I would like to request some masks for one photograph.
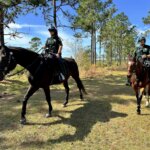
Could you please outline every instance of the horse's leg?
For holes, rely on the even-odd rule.
[[[26,116],[25,118],[26,112],[26,108],[28,100],[39,88],[39,87],[30,86],[23,100],[22,110],[21,114],[21,118],[20,122],[21,124],[25,124],[26,122]]]
[[[149,107],[149,92],[150,94],[149,89],[149,85],[145,88],[145,92],[146,104],[146,105],[144,106]]]
[[[45,97],[46,95],[46,100],[48,104],[49,108],[49,111],[47,115],[46,113],[46,118],[53,116],[51,114],[52,110],[51,99],[49,86],[48,86],[43,88],[44,89]]]
[[[150,95],[150,83],[148,86],[148,96],[147,100],[149,104],[150,107],[149,99]]]
[[[66,94],[66,99],[63,105],[65,106],[63,107],[66,107],[68,103],[69,95],[69,90],[70,90],[68,85],[68,81],[65,81],[63,84],[65,88]]]
[[[84,99],[83,96],[82,90],[84,90],[84,88],[82,82],[78,76],[76,77],[73,76],[73,77],[77,84],[77,86],[79,90],[80,95],[80,99],[83,100]]]
[[[141,102],[143,95],[143,93],[139,90],[141,89],[139,89],[136,95],[137,101],[137,114],[140,115],[141,113]]]
[[[146,98],[146,107],[149,107],[149,93]]]
[[[150,105],[149,99],[150,97],[150,84],[148,87],[147,100],[147,107],[149,107]]]

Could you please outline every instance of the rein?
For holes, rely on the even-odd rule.
[[[34,61],[25,68],[24,68],[21,70],[15,73],[8,75],[6,76],[8,77],[12,77],[12,76],[22,73],[26,68],[27,70],[30,69],[32,66],[32,64],[33,66],[40,57],[37,57]],[[6,68],[9,68],[10,63],[11,65],[11,60],[14,60],[16,62],[12,52],[9,52],[9,56],[8,63]],[[4,70],[3,69],[3,71],[4,71]]]

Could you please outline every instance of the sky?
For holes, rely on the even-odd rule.
[[[32,15],[34,14],[28,14],[30,15],[23,16],[19,16],[14,25],[14,23],[10,23],[9,25],[11,29],[11,31],[7,29],[6,28],[5,33],[7,33],[15,31],[22,32],[19,36],[21,38],[18,38],[14,39],[7,36],[5,36],[5,40],[7,44],[8,45],[15,46],[19,46],[27,48],[29,48],[29,42],[33,37],[37,37],[41,38],[43,46],[48,36],[49,38],[48,28],[45,24],[42,15],[36,16]],[[150,0],[115,0],[113,1],[116,6],[118,10],[118,13],[123,12],[128,16],[131,23],[136,26],[139,32],[142,33],[150,27],[150,26],[146,25],[143,24],[142,19],[143,17],[147,16],[148,12],[149,10],[150,12]],[[73,56],[74,39],[73,34],[75,33],[71,30],[66,28],[59,28],[59,35],[62,39],[64,47],[63,48],[63,56],[65,56],[69,57]],[[89,46],[90,44],[90,38],[87,38],[83,40],[83,46]],[[68,24],[67,20],[62,16],[60,14],[60,19],[63,24]],[[70,13],[74,13],[71,10]],[[147,41],[150,42],[150,40]]]
[[[131,23],[136,25],[136,26],[142,30],[148,27],[149,26],[145,26],[142,21],[142,18],[146,16],[147,16],[148,12],[149,10],[150,12],[150,0],[114,0],[114,4],[115,3],[117,7],[119,12],[126,12],[124,13],[128,16]]]

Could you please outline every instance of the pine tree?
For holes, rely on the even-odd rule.
[[[103,20],[107,19],[108,14],[108,10],[112,4],[112,0],[103,1],[97,0],[80,0],[79,2],[79,6],[77,10],[77,15],[74,20],[73,26],[76,28],[80,28],[81,29],[85,32],[86,32],[90,33],[91,37],[91,62],[92,64],[96,64],[96,42],[97,37],[96,32]]]
[[[118,14],[108,21],[104,28],[104,29],[101,35],[102,37],[102,42],[105,50],[107,62],[110,64],[108,65],[112,65],[113,60],[116,60],[121,64],[123,58],[126,58],[128,54],[133,52],[135,48],[135,41],[137,34],[134,26],[131,25],[128,18],[124,13],[119,13],[121,14]]]
[[[144,25],[145,24],[150,24],[150,10],[148,13],[148,16],[143,18]]]
[[[31,11],[35,10],[37,7],[41,7],[46,6],[45,1],[46,0],[38,0],[40,1],[33,0],[29,1],[13,0],[14,1],[10,0],[6,0],[4,1],[0,0],[0,42],[1,48],[4,48],[5,43],[4,38],[4,28],[9,26],[7,25],[12,22],[15,22],[15,19],[21,14],[26,14]]]
[[[38,52],[39,48],[40,47],[42,43],[40,38],[36,37],[34,37],[34,39],[33,37],[29,43],[30,45],[30,49],[33,51]]]

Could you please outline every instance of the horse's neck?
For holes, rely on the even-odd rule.
[[[24,50],[13,50],[12,48],[11,52],[12,50],[16,63],[27,69],[30,73],[34,72],[35,68],[31,67],[34,62],[37,61],[39,55],[33,52],[28,51]]]
[[[136,73],[137,77],[141,79],[143,83],[147,82],[149,79],[149,75],[148,71],[145,70],[142,63],[140,61],[137,66]]]

